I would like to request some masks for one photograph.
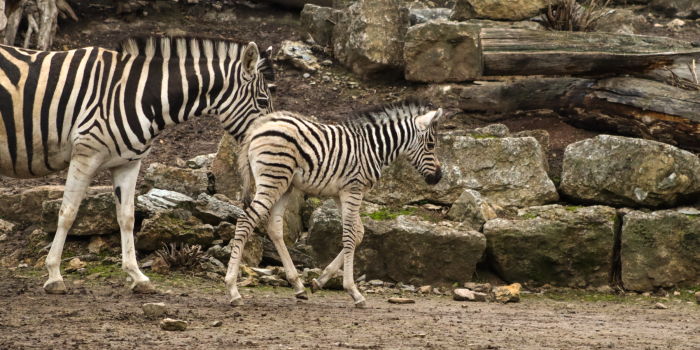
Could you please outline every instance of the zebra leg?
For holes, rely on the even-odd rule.
[[[317,279],[313,279],[311,285],[311,289],[312,293],[322,289],[329,279],[333,277],[343,264],[343,254],[342,249],[337,257],[326,267],[321,275]],[[342,203],[339,197],[334,197],[335,204],[340,213],[342,214]]]
[[[134,281],[130,289],[135,293],[154,293],[155,289],[148,278],[139,269],[137,264],[135,252],[133,231],[134,225],[134,194],[138,173],[140,169],[141,161],[137,160],[111,169],[116,203],[117,216],[121,232],[121,240],[123,260],[122,268]]]
[[[77,145],[69,166],[66,184],[58,220],[57,231],[50,250],[45,262],[49,276],[43,287],[46,293],[51,294],[65,294],[67,291],[60,272],[60,265],[62,252],[68,232],[74,221],[78,211],[79,206],[94,175],[102,162],[100,158],[87,156],[81,154],[87,154],[91,150],[85,150]],[[79,157],[74,155],[79,153]]]
[[[294,288],[296,298],[307,300],[308,298],[305,287],[301,281],[283,239],[283,218],[292,188],[290,187],[288,191],[275,203],[270,211],[270,216],[268,220],[267,232],[274,244],[283,263],[288,281]]]
[[[343,286],[346,292],[353,298],[356,308],[364,309],[366,306],[365,299],[358,290],[354,282],[353,269],[354,252],[356,247],[362,240],[364,230],[359,217],[359,209],[363,195],[362,192],[341,193],[341,199],[343,202],[342,210],[343,230],[343,244],[344,264]]]

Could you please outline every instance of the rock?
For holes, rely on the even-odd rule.
[[[211,322],[211,327],[218,327],[222,326],[223,322],[218,320]]]
[[[209,168],[213,162],[216,155],[215,153],[211,153],[213,154],[201,155],[197,156],[189,160],[185,163],[188,168],[195,169]]]
[[[519,283],[516,283],[506,286],[497,287],[494,292],[496,301],[500,303],[519,302],[520,300],[521,285]]]
[[[263,244],[264,238],[258,233],[254,231],[249,236],[244,248],[242,255],[242,261],[244,265],[255,267],[259,265],[263,257]],[[226,240],[233,240],[235,233],[235,228],[236,226],[227,222],[221,222],[216,229],[217,234],[222,238]],[[222,261],[228,261],[230,257],[233,241],[230,242],[230,243],[219,251],[215,257]]]
[[[468,19],[460,22],[462,23],[479,26],[480,28],[511,29],[541,30],[548,30],[546,26],[538,22],[527,20],[520,21],[516,22],[510,22],[498,21],[479,19]]]
[[[454,7],[454,11],[450,19],[452,21],[461,21],[471,19],[489,19],[494,20],[517,21],[528,19],[536,16],[543,12],[547,7],[548,3],[546,0],[512,0],[508,1],[496,0],[457,0]]]
[[[697,303],[700,304],[700,292],[696,292],[694,295]]]
[[[294,265],[300,265],[307,268],[312,268],[316,266],[316,263],[313,257],[307,254],[298,247],[303,246],[302,248],[312,248],[307,246],[294,244],[296,245],[286,247]],[[263,249],[262,258],[269,262],[282,265],[282,260],[273,243],[269,240],[263,240]]]
[[[169,318],[166,318],[160,322],[160,328],[167,331],[182,331],[186,330],[188,326],[188,322],[186,321],[173,319]]]
[[[492,288],[490,283],[478,284],[472,282],[468,282],[464,284],[464,287],[468,289],[476,292],[485,293],[490,293]]]
[[[366,274],[367,278],[384,280],[405,281],[412,284],[451,285],[456,282],[470,279],[474,271],[476,263],[482,255],[486,245],[485,236],[460,225],[454,228],[423,221],[418,217],[400,216],[395,220],[377,221],[366,217],[362,219],[365,231],[363,241],[356,249],[354,260],[355,274]],[[341,250],[342,227],[338,210],[322,206],[313,213],[307,243],[313,247],[318,265],[327,266]]]
[[[300,211],[300,216],[303,226],[304,231],[308,231],[310,224],[310,220],[312,215],[315,210],[323,204],[323,202],[317,198],[313,197],[306,199],[301,206]],[[332,207],[335,207],[333,200],[329,200],[333,203]],[[361,209],[361,212],[366,213],[367,211]]]
[[[600,135],[594,138],[570,144],[565,152],[560,190],[574,200],[600,203],[617,206],[646,207],[671,206],[700,193],[700,160],[693,154],[670,145],[654,141],[606,135]]]
[[[0,189],[0,216],[5,220],[16,222],[41,222],[42,210],[42,202],[49,200],[54,200],[63,198],[64,186],[39,186],[25,191],[19,192],[10,188],[4,188]],[[91,192],[93,188],[89,188],[87,192]],[[91,195],[96,193],[90,193],[86,195]]]
[[[119,225],[117,219],[115,199],[110,187],[110,192],[86,196],[81,203],[75,220],[69,231],[69,235],[80,235],[80,236],[109,234],[119,231]],[[41,220],[41,229],[49,233],[53,233],[57,231],[59,213],[62,203],[62,199],[44,201],[41,206],[42,213]]]
[[[295,67],[303,71],[310,72],[315,72],[320,69],[320,66],[309,46],[300,41],[294,41],[284,40],[275,58],[276,61],[288,61]]]
[[[542,155],[543,159],[548,159],[549,149],[549,135],[547,131],[543,130],[525,130],[512,134],[511,138],[512,137],[531,137],[535,138],[538,142],[542,150]],[[544,162],[543,166],[546,172],[551,175],[549,167],[548,162]]]
[[[215,198],[205,193],[201,193],[197,198],[197,205],[192,212],[194,216],[206,223],[214,226],[220,224],[224,221],[231,223],[236,223],[239,218],[245,215],[245,211],[240,207]]]
[[[473,292],[467,289],[457,289],[453,290],[453,299],[456,301],[474,301],[476,298]]]
[[[609,286],[608,285],[604,285],[597,288],[596,287],[596,292],[603,294],[614,294],[614,290]]]
[[[145,315],[149,317],[160,317],[166,315],[168,312],[168,307],[163,303],[146,303],[142,305],[142,309]]]
[[[388,301],[389,303],[398,304],[415,304],[415,300],[410,299],[406,298],[400,298],[392,297],[394,298],[389,298]]]
[[[442,168],[442,180],[436,185],[428,185],[423,178],[405,158],[399,158],[384,171],[379,181],[364,199],[369,202],[386,205],[399,206],[426,200],[432,203],[449,205],[455,202],[466,188],[478,191],[491,205],[522,207],[545,204],[559,199],[554,185],[545,172],[547,160],[543,157],[541,148],[534,138],[487,138],[455,135],[440,135],[438,143],[437,157],[442,164],[450,164]]]
[[[273,271],[271,269],[261,268],[249,268],[258,275],[261,276],[271,276],[273,275]]]
[[[410,292],[415,292],[416,290],[414,286],[412,285],[401,285],[401,287],[400,287],[403,291]]]
[[[109,251],[113,248],[118,250],[120,247],[120,235],[111,235],[109,236],[90,236],[90,242],[88,248],[89,253],[95,254],[99,254],[104,251]]]
[[[156,212],[171,209],[180,208],[192,211],[196,205],[196,201],[189,196],[178,192],[153,188],[147,194],[137,196],[136,201],[136,212],[140,213],[147,217],[152,217]]]
[[[470,136],[477,138],[487,138],[491,137],[500,138],[508,137],[510,132],[507,126],[503,124],[492,124],[485,127],[477,128],[469,132]]]
[[[614,9],[611,13],[606,15],[599,19],[595,28],[596,32],[608,32],[617,34],[628,35],[638,34],[640,29],[647,23],[646,19],[641,15],[635,15],[634,11],[626,9]]]
[[[331,43],[333,29],[339,18],[341,12],[329,7],[323,7],[312,4],[306,4],[303,9],[300,16],[300,36],[302,40],[309,43],[318,45],[325,47]]]
[[[7,234],[3,233],[4,234],[0,235],[0,242],[4,242],[3,241],[7,240]]]
[[[211,170],[216,179],[216,187],[217,195],[221,194],[232,199],[240,199],[242,183],[238,170],[237,159],[237,154],[239,147],[235,140],[229,134],[225,134],[220,143],[216,157],[211,167]],[[290,197],[284,216],[283,226],[284,238],[286,244],[291,245],[296,242],[299,238],[303,229],[301,219],[299,215],[300,209],[304,201],[303,193],[294,188]],[[266,223],[260,223],[258,228],[262,236],[266,235]]]
[[[156,273],[164,275],[168,275],[170,271],[169,269],[169,265],[166,263],[164,259],[160,257],[156,257],[154,260],[153,264],[151,266],[151,270]]]
[[[236,22],[237,17],[233,10],[217,11],[209,11],[202,17],[207,21],[219,23],[226,23],[228,24]],[[180,29],[183,33],[178,36],[185,36],[187,33]],[[178,28],[173,28],[176,29]]]
[[[409,15],[410,25],[413,26],[435,20],[436,21],[448,21],[452,13],[452,9],[446,8],[409,8]]]
[[[698,253],[700,246],[700,217],[681,214],[673,210],[666,210],[647,213],[640,211],[634,211],[626,215],[623,220],[620,249],[623,289],[642,292],[651,291],[659,287],[668,288],[680,283],[696,285],[700,283],[700,257]]]
[[[651,8],[655,11],[661,12],[666,17],[673,18],[673,17],[693,19],[700,17],[700,3],[694,0],[653,0],[651,3]]]
[[[566,207],[559,205],[548,205],[518,210],[518,218],[512,220],[500,219],[491,220],[486,223],[483,230],[488,242],[487,254],[490,265],[500,277],[509,282],[527,282],[531,280],[538,285],[549,283],[562,286],[579,287],[607,285],[611,279],[614,243],[619,234],[615,208],[601,206],[583,207]]]
[[[74,258],[69,262],[65,269],[65,272],[73,272],[85,267],[86,263],[77,258]]]
[[[659,302],[658,301],[655,305],[655,309],[667,309],[667,307],[663,304]]]
[[[677,31],[686,24],[686,22],[680,19],[677,18],[671,21],[666,25],[667,27],[668,28],[672,30]]]
[[[382,71],[403,69],[403,54],[404,36],[409,25],[409,10],[403,6],[403,1],[399,0],[372,1],[367,0],[358,0],[348,8],[346,12],[341,15],[333,30],[333,52],[337,60],[358,75],[366,75]]]
[[[430,287],[432,286],[426,285],[428,286],[423,286],[419,288],[418,289],[418,293],[425,294],[430,294],[432,288]]]
[[[99,279],[102,275],[102,273],[94,273],[92,274],[87,276],[86,279],[91,281]]]
[[[181,193],[189,196],[195,198],[202,193],[214,193],[214,178],[210,172],[199,169],[183,169],[158,163],[152,163],[146,170],[144,177],[142,189],[142,193],[149,191],[153,188],[162,189]]]
[[[177,243],[185,243],[191,245],[200,245],[204,248],[209,247],[214,239],[214,228],[208,224],[204,224],[187,210],[181,209],[169,209],[164,211],[156,213],[154,217],[143,221],[141,231],[136,234],[136,249],[141,250],[152,251],[162,248],[162,244]]]
[[[15,231],[16,225],[10,222],[0,219],[0,231],[3,235],[0,235],[0,241],[1,241],[5,240],[2,237],[4,236],[6,240],[7,234],[8,233]]]
[[[288,287],[289,285],[288,281],[285,280],[281,278],[276,275],[273,275],[269,276],[261,276],[259,280],[260,284],[273,286],[277,286]]]
[[[472,81],[481,77],[483,73],[483,66],[481,49],[480,30],[478,26],[455,22],[448,22],[431,21],[408,28],[405,38],[404,52],[405,68],[405,79],[412,81],[435,83]]]
[[[484,223],[497,218],[496,214],[489,204],[481,198],[479,192],[472,190],[465,190],[462,194],[452,206],[446,216],[449,220],[461,222],[470,227],[478,231],[482,230]]]

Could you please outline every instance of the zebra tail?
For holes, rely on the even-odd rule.
[[[239,153],[238,162],[239,174],[241,175],[243,183],[243,190],[242,201],[244,205],[244,209],[247,209],[249,207],[252,200],[252,190],[253,185],[251,180],[253,179],[252,169],[249,162],[248,152],[250,147],[250,143],[247,139],[242,145],[241,149]]]

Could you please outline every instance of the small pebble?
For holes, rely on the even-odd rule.
[[[656,303],[655,306],[656,309],[667,309],[667,308],[664,304],[660,303]]]
[[[303,78],[309,78],[310,76],[310,74],[308,73],[304,73],[303,76]]]
[[[186,330],[188,326],[188,322],[181,320],[172,319],[168,318],[163,319],[160,324],[161,329],[169,331],[182,331]]]

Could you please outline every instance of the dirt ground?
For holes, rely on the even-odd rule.
[[[700,307],[693,302],[687,290],[679,289],[681,296],[647,297],[634,294],[606,295],[567,290],[525,295],[521,303],[509,304],[455,302],[448,296],[406,295],[417,300],[414,305],[391,305],[386,300],[392,294],[368,295],[369,310],[355,310],[344,292],[324,291],[303,302],[293,299],[291,288],[254,288],[244,290],[246,306],[234,309],[225,302],[223,282],[179,274],[164,276],[150,274],[160,294],[135,296],[127,288],[126,275],[116,267],[105,267],[94,261],[88,265],[88,274],[100,272],[103,276],[91,282],[83,276],[69,274],[66,278],[70,295],[45,295],[41,287],[46,277],[43,268],[8,269],[0,267],[0,349],[76,348],[81,349],[124,348],[172,349],[177,348],[231,348],[298,349],[302,348],[403,349],[432,347],[442,349],[538,349],[547,348],[700,349]],[[54,49],[70,49],[93,45],[114,48],[119,40],[128,36],[154,33],[161,34],[177,29],[194,34],[253,40],[261,47],[278,48],[283,40],[298,40],[299,12],[255,5],[242,1],[227,7],[235,13],[237,21],[227,24],[205,20],[205,7],[162,6],[160,11],[149,9],[149,16],[135,15],[115,17],[112,9],[92,6],[86,2],[74,6],[81,22],[61,21]],[[445,94],[439,85],[410,83],[392,75],[362,80],[335,63],[308,78],[302,78],[303,73],[283,64],[277,72],[275,106],[277,110],[292,110],[330,122],[356,109],[413,95],[429,98],[449,112],[443,125],[458,128],[472,128],[487,125],[491,116],[459,113],[455,89]],[[201,154],[214,153],[223,134],[215,117],[200,117],[164,132],[143,165],[144,169],[154,161],[175,166],[177,158],[188,159]],[[564,150],[568,144],[595,136],[595,132],[572,128],[547,111],[504,116],[498,120],[514,131],[544,129],[550,133],[549,163],[554,177],[560,173]],[[191,322],[186,332],[167,332],[159,329],[158,320],[146,318],[139,307],[144,303],[161,301],[169,305],[171,316]],[[653,23],[667,23],[670,19],[652,17],[643,33],[700,42],[700,22],[691,22],[679,32],[653,27]],[[0,179],[0,187],[26,188],[48,184],[64,184],[65,172],[43,178],[28,180]],[[0,243],[0,258],[28,245],[29,228]],[[359,82],[358,90],[320,80],[325,73],[339,80]],[[84,250],[87,242],[71,237],[64,251],[76,253]],[[38,257],[38,250],[27,249],[22,256],[32,267]],[[110,185],[111,181],[106,171],[95,178],[93,185]],[[669,309],[653,309],[655,302],[663,302]],[[223,321],[222,327],[210,327],[215,320]]]

